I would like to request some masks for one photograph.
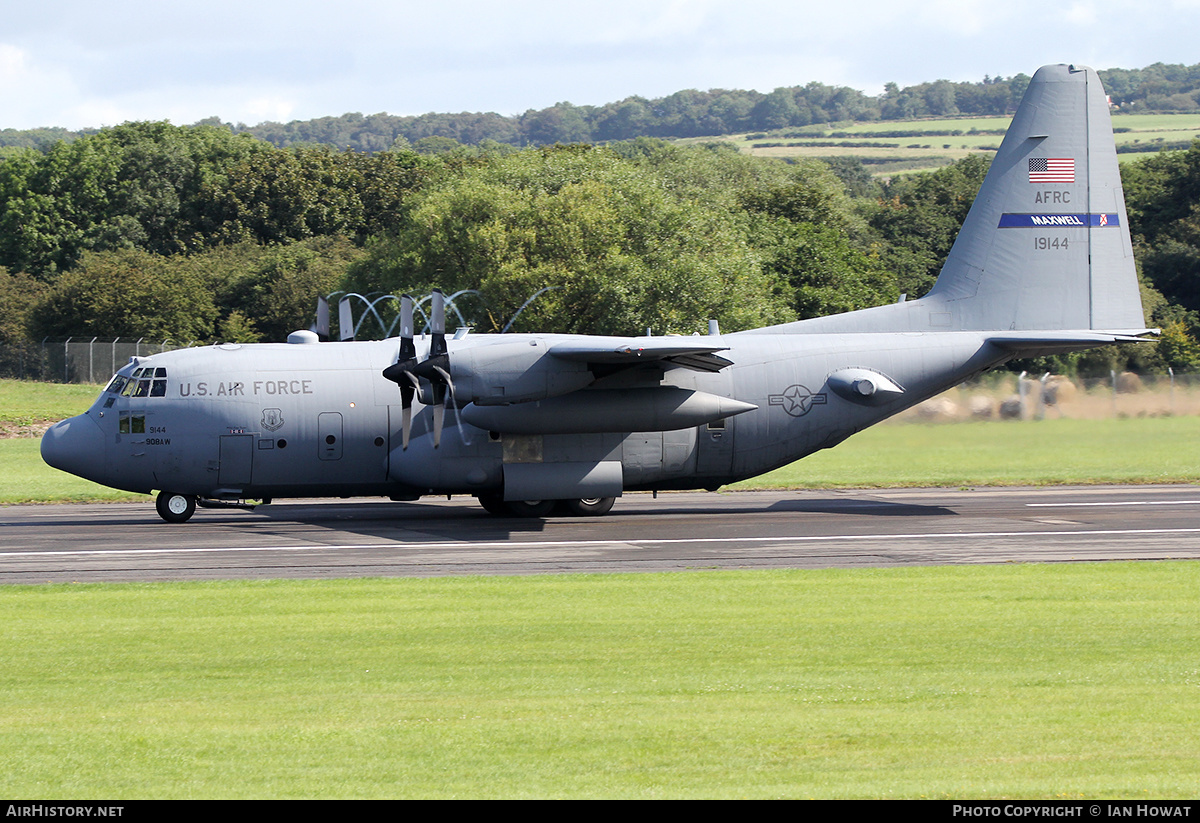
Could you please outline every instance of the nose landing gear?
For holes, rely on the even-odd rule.
[[[196,496],[165,491],[161,491],[156,498],[156,509],[160,517],[168,523],[183,523],[190,519],[196,510]]]

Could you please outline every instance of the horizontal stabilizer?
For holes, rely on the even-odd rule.
[[[1095,331],[1088,330],[1025,332],[1003,332],[989,335],[988,342],[1017,356],[1028,357],[1037,357],[1083,350],[1098,346],[1120,343],[1153,342],[1152,338],[1143,335],[1157,336],[1159,329]]]

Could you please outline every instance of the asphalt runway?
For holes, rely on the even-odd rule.
[[[0,583],[352,577],[658,571],[727,568],[810,568],[1025,562],[1200,558],[1200,489],[1195,486],[1083,487],[752,492],[632,494],[620,499],[610,514],[599,518],[553,517],[541,521],[490,517],[470,498],[399,503],[384,501],[292,501],[263,506],[254,511],[201,509],[188,524],[172,525],[159,521],[152,503],[0,507]]]

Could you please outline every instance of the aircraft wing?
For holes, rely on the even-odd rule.
[[[622,341],[612,338],[594,340],[574,341],[552,345],[548,350],[550,355],[560,359],[618,366],[630,366],[653,361],[662,361],[696,371],[707,372],[717,372],[733,363],[726,358],[719,356],[715,352],[728,350],[728,346],[701,345],[684,338],[640,338]]]

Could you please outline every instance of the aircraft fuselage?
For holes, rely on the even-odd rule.
[[[485,397],[488,373],[477,387],[463,379],[449,405],[441,444],[433,446],[431,409],[416,400],[410,446],[400,445],[400,392],[380,372],[396,359],[396,341],[301,344],[226,345],[169,352],[131,362],[85,414],[64,422],[61,443],[51,434],[44,449],[50,463],[106,485],[141,493],[161,489],[213,499],[378,495],[409,499],[424,494],[482,494],[503,492],[505,478],[523,474],[536,489],[541,473],[558,489],[550,467],[603,465],[618,471],[621,490],[711,488],[760,474],[826,447],[1007,358],[980,333],[846,335],[750,333],[700,339],[719,343],[736,366],[710,374],[654,361],[606,375],[603,368],[581,369],[563,394],[506,404]],[[450,342],[450,355],[462,361],[471,349],[502,344],[543,350],[573,338],[553,335],[470,335]],[[836,374],[876,373],[903,391],[867,397],[837,384]],[[703,422],[731,400],[743,411]],[[691,412],[671,397],[702,399]],[[655,428],[642,431],[624,430],[623,419]],[[496,428],[472,425],[470,419],[496,421]],[[646,409],[660,395],[668,408]]]

